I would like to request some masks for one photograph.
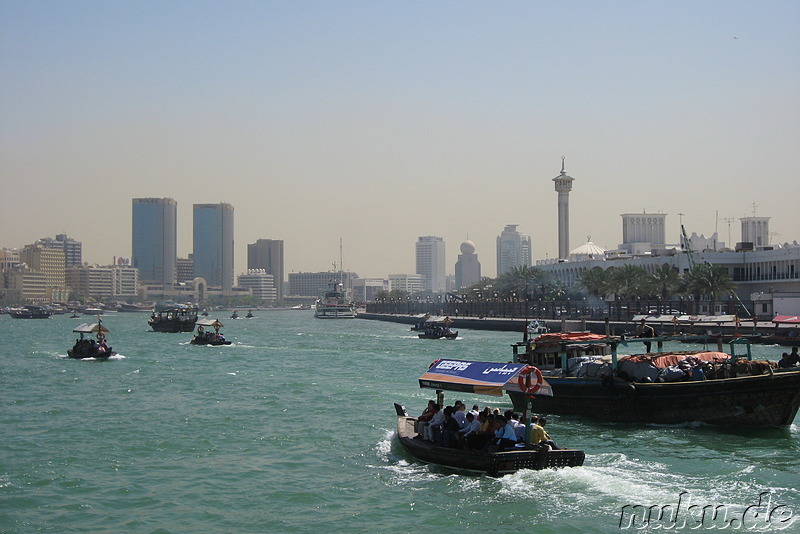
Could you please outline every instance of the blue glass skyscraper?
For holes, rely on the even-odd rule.
[[[194,275],[205,279],[209,286],[220,287],[224,293],[230,292],[233,286],[234,272],[233,206],[226,203],[217,204],[195,204],[193,211],[193,245]]]
[[[170,198],[133,198],[132,203],[132,263],[139,271],[139,279],[142,283],[161,284],[165,290],[171,290],[176,280],[177,236],[177,202]]]

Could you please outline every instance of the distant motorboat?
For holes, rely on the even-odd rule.
[[[329,287],[315,303],[315,317],[323,319],[343,319],[356,318],[355,307],[352,302],[347,301],[343,293],[340,289],[341,284],[333,280],[329,282]]]

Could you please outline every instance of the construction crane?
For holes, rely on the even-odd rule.
[[[693,251],[691,247],[691,242],[687,236],[685,228],[683,224],[681,224],[681,231],[682,235],[683,247],[687,255],[688,262],[690,271],[694,268],[695,264],[694,262]]]

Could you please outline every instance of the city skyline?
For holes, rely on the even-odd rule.
[[[444,237],[447,273],[452,274],[462,241],[471,240],[484,261],[484,276],[495,276],[494,242],[505,225],[514,224],[531,237],[535,260],[558,257],[557,197],[552,187],[565,155],[566,172],[575,179],[570,196],[570,249],[590,239],[607,250],[622,242],[622,213],[666,213],[666,242],[678,243],[682,221],[687,231],[737,242],[740,217],[770,217],[771,243],[794,242],[800,217],[794,204],[800,161],[796,148],[800,140],[800,71],[797,67],[799,5],[791,2],[743,3],[513,5],[501,11],[490,5],[423,4],[197,3],[77,4],[11,2],[0,3],[0,76],[0,168],[7,205],[0,212],[0,247],[20,248],[45,236],[64,233],[84,244],[84,261],[102,264],[131,255],[131,198],[174,198],[177,202],[178,258],[192,252],[192,204],[227,203],[236,208],[235,273],[246,272],[246,244],[265,238],[285,241],[285,273],[329,271],[343,241],[343,268],[367,277],[414,271],[414,242],[424,234]]]

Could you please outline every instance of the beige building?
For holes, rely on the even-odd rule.
[[[128,266],[121,265],[105,266],[81,266],[66,268],[66,285],[80,297],[98,300],[113,298],[125,299],[136,298],[138,289],[138,269]]]

